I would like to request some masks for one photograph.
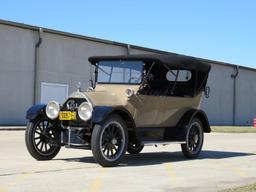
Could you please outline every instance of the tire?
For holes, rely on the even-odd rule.
[[[102,166],[105,167],[110,167],[118,165],[119,163],[122,159],[127,149],[128,141],[128,136],[126,123],[124,121],[120,116],[116,115],[111,115],[108,119],[101,124],[97,125],[94,126],[92,134],[91,143],[92,152],[95,160]]]
[[[139,154],[143,149],[144,148],[144,144],[138,143],[129,143],[127,148],[127,152],[130,154]]]
[[[202,122],[197,118],[194,118],[186,128],[186,144],[181,144],[181,148],[184,156],[187,158],[197,158],[199,155],[202,149],[204,137],[203,126]]]
[[[61,147],[57,144],[58,139],[60,135],[56,130],[56,126],[53,121],[52,121],[45,117],[39,117],[31,123],[30,121],[27,125],[25,136],[25,141],[28,152],[30,153],[32,157],[38,160],[50,160],[56,156],[60,150]],[[48,139],[52,137],[52,140]]]

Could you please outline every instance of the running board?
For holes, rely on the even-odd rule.
[[[145,142],[141,142],[146,146],[151,146],[155,145],[155,146],[159,145],[163,145],[178,144],[184,144],[187,142],[183,141],[143,141]]]

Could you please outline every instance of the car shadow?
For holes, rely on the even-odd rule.
[[[186,161],[193,161],[193,159],[185,159],[181,152],[143,152],[141,153],[136,155],[126,154],[118,167],[123,166],[138,166],[155,165],[163,163],[173,162]],[[238,157],[256,155],[252,153],[236,152],[218,151],[204,150],[196,160],[209,159],[222,159]],[[64,160],[70,162],[92,163],[96,163],[93,157],[91,156],[89,157],[74,158],[54,159],[57,160]]]

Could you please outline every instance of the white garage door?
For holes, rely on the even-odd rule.
[[[41,103],[45,103],[45,104],[52,100],[58,101],[59,103],[63,103],[68,96],[68,85],[66,84],[62,84],[50,83],[42,82],[41,85]]]

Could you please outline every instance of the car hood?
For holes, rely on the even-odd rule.
[[[115,93],[107,91],[94,91],[90,92],[83,92],[87,99],[91,102],[93,106],[116,106],[125,105],[126,101],[123,96],[118,95]]]
[[[125,101],[121,99],[114,93],[113,93],[106,91],[93,91],[89,92],[74,92],[70,95],[68,99],[71,98],[84,98],[88,101],[94,106],[117,106],[124,105],[125,103]]]

